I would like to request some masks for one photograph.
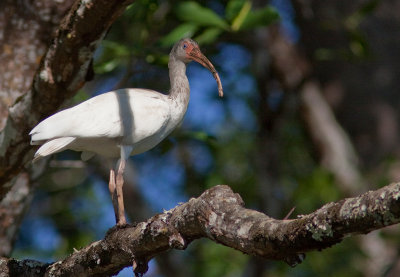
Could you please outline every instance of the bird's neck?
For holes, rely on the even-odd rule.
[[[169,94],[169,98],[173,101],[175,101],[179,104],[186,106],[188,105],[190,94],[190,89],[188,80],[186,74],[186,64],[179,60],[177,60],[171,55],[168,63],[170,80],[171,86]]]
[[[182,120],[186,112],[188,106],[190,95],[190,89],[188,79],[186,75],[186,64],[179,60],[176,60],[171,54],[168,66],[169,68],[169,74],[170,78],[171,86],[168,98],[171,103],[173,114],[172,112],[172,117],[173,125],[179,124]]]

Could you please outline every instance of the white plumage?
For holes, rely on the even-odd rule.
[[[135,145],[134,149],[132,154],[139,154],[152,148],[169,134],[183,118],[184,111],[171,109],[171,100],[168,96],[150,90],[140,89],[121,89],[96,96],[76,106],[59,112],[41,122],[30,132],[32,144],[41,144],[45,142],[38,150],[35,155],[35,159],[68,149],[93,153],[114,158],[120,157],[120,145]]]
[[[117,177],[113,169],[110,170],[109,188],[113,203],[117,224],[122,225],[126,224],[122,192],[123,180],[123,175],[126,159],[131,155],[142,153],[152,148],[167,136],[182,120],[187,109],[190,93],[188,80],[186,76],[186,64],[193,60],[198,62],[210,70],[216,79],[220,96],[222,96],[222,86],[217,72],[212,64],[201,52],[196,42],[190,39],[184,39],[175,44],[170,54],[169,67],[171,86],[170,93],[166,95],[148,89],[122,89],[99,95],[71,108],[59,112],[42,121],[30,132],[32,145],[42,145],[35,154],[34,161],[46,156],[68,149],[82,152],[82,158],[85,160],[97,154],[113,158],[120,158]]]

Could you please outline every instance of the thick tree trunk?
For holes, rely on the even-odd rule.
[[[109,1],[94,0],[86,1],[74,1],[70,0],[58,1],[41,0],[37,1],[16,1],[6,0],[0,2],[0,54],[0,69],[2,73],[0,80],[0,223],[2,229],[0,236],[1,245],[0,254],[5,256],[9,255],[22,217],[30,202],[33,191],[30,173],[23,168],[30,162],[34,150],[29,144],[29,132],[39,120],[55,112],[64,101],[76,93],[85,82],[90,74],[92,56],[98,44],[104,36],[113,22],[133,0]],[[25,174],[17,176],[23,169]]]
[[[33,150],[29,143],[29,132],[39,120],[55,112],[65,100],[73,96],[91,75],[91,63],[94,52],[113,22],[133,0],[108,1],[104,0],[91,0],[87,1],[76,1],[59,27],[46,53],[42,59],[28,92],[16,101],[10,109],[4,129],[0,133],[0,200],[11,188],[5,184],[19,173],[23,166],[31,160]]]
[[[73,0],[55,1],[42,0],[34,1],[21,1],[5,0],[0,2],[0,50],[0,70],[2,74],[0,78],[0,130],[3,130],[6,124],[9,112],[9,107],[20,97],[30,90],[33,80],[41,59],[47,49],[52,37],[57,29],[60,21],[72,4]],[[0,185],[5,191],[10,190],[7,196],[0,201],[0,256],[7,256],[11,253],[14,241],[18,232],[19,225],[32,197],[34,189],[31,180],[31,174],[26,171],[7,183],[5,179]],[[0,157],[7,151],[1,144],[7,139],[4,131],[0,135]],[[25,138],[27,134],[19,134],[20,138]],[[6,169],[1,167],[0,172]]]

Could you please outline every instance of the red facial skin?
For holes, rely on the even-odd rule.
[[[223,98],[223,90],[221,81],[219,76],[218,73],[213,65],[202,53],[197,45],[192,43],[188,41],[183,41],[181,46],[184,48],[188,59],[193,60],[199,63],[206,68],[211,71],[216,81],[217,81],[218,87],[219,96]]]

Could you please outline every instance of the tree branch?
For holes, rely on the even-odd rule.
[[[53,276],[100,276],[115,274],[125,267],[133,265],[136,274],[140,275],[147,271],[147,262],[159,253],[171,249],[185,249],[192,240],[204,237],[247,254],[273,260],[284,260],[293,267],[304,258],[304,252],[323,249],[340,242],[343,238],[357,234],[364,234],[377,229],[400,222],[400,183],[395,183],[375,191],[370,191],[361,195],[325,205],[313,213],[290,220],[278,220],[256,211],[244,208],[242,199],[227,186],[222,185],[211,188],[198,197],[161,214],[156,215],[144,222],[121,229],[111,228],[103,240],[95,242],[64,259],[50,265],[36,263],[38,276],[45,274]],[[26,262],[0,258],[0,271],[12,273],[17,265],[26,266]]]
[[[67,15],[63,20],[47,52],[43,58],[36,74],[30,91],[16,101],[10,109],[6,125],[0,134],[0,198],[1,200],[11,187],[4,185],[20,171],[24,164],[30,161],[33,153],[29,143],[29,132],[39,120],[55,112],[65,100],[73,96],[89,77],[91,70],[91,63],[94,52],[113,22],[133,0],[110,1],[106,0],[91,0],[81,1],[77,0]]]

